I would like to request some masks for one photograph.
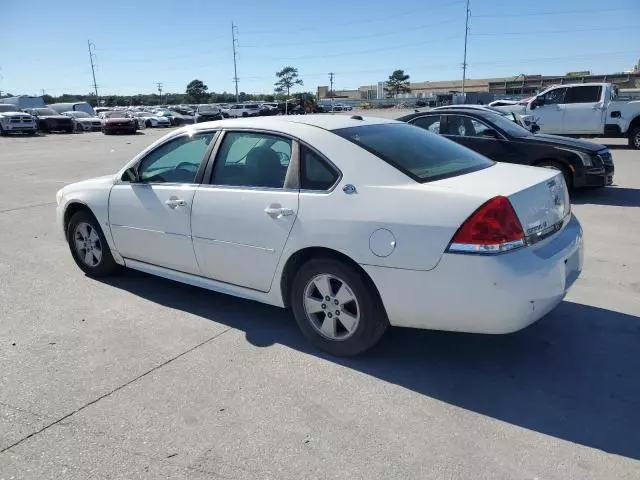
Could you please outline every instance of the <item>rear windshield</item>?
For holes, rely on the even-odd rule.
[[[491,160],[449,140],[419,127],[404,123],[389,123],[387,124],[367,125],[333,130],[333,132],[372,153],[401,171],[418,182],[426,182],[464,174],[486,168],[494,164]]]

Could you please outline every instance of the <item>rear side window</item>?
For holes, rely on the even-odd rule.
[[[313,190],[320,191],[329,190],[335,184],[339,177],[338,172],[322,158],[306,146],[302,145],[300,149],[300,156],[301,160],[300,171],[300,188],[304,190]]]
[[[565,103],[569,104],[574,103],[595,103],[600,101],[602,86],[580,86],[576,87],[569,88],[567,92],[566,97]]]
[[[382,159],[418,182],[426,182],[456,176],[486,168],[494,164],[491,160],[449,140],[437,135],[430,133],[422,128],[405,123],[387,123],[389,124],[366,125],[333,130],[334,133],[350,141]]]
[[[425,116],[419,117],[410,122],[433,133],[440,133],[440,126],[441,124],[439,115],[432,115],[430,116]]]

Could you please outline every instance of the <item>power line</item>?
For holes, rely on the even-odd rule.
[[[232,40],[233,54],[234,72],[234,76],[233,78],[235,85],[236,102],[239,102],[238,83],[239,80],[237,74],[236,50],[237,42],[236,33],[237,35],[237,29],[232,20]]]
[[[464,95],[465,91],[465,87],[467,64],[467,47],[469,28],[468,23],[469,25],[469,17],[470,13],[469,4],[469,0],[466,0],[465,25],[464,50],[463,64],[462,66],[463,70],[462,85],[462,94]]]
[[[92,51],[92,46],[95,52],[95,45],[89,40],[87,40],[89,54],[92,73],[93,79],[93,86],[95,91],[96,99],[96,106],[99,105],[99,100],[98,89],[95,74],[95,70],[94,61],[93,61],[95,53],[93,52]]]
[[[411,15],[424,14],[425,11],[425,5],[422,8],[392,15],[388,15],[367,19],[361,19],[338,23],[332,23],[332,28],[337,28],[346,26],[357,25],[382,21],[387,21],[391,19],[403,17]],[[429,13],[464,3],[465,0],[460,0],[453,2],[444,2],[439,4],[426,6],[429,10]],[[258,35],[281,34],[283,33],[282,29],[277,30],[259,31],[242,33],[244,35]],[[326,27],[315,27],[311,28],[306,27],[293,30],[287,29],[287,33],[311,31],[316,31],[321,30],[326,31]]]
[[[597,13],[619,11],[628,11],[628,8],[594,8],[590,9],[581,9],[558,11],[535,12],[525,13],[492,14],[480,15],[474,15],[473,18],[501,18],[514,17],[535,16],[558,15],[582,13]]]
[[[421,25],[413,27],[405,28],[401,30],[396,29],[384,32],[363,35],[334,38],[327,40],[321,40],[305,42],[296,41],[294,46],[303,46],[319,44],[337,43],[341,43],[345,41],[375,38],[398,34],[404,34],[409,31],[415,31],[433,27],[447,25],[457,23],[457,20],[449,20],[451,21],[440,22]],[[291,41],[286,43],[267,44],[255,45],[243,45],[243,48],[267,48],[292,46]]]
[[[609,31],[614,32],[620,30],[625,30],[630,29],[637,30],[639,26],[636,25],[632,26],[620,26],[598,27],[588,27],[573,29],[547,30],[531,31],[496,32],[486,33],[472,33],[471,36],[491,36],[514,35],[531,35],[567,33],[582,32],[605,31]]]

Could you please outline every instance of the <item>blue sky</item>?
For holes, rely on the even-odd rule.
[[[328,71],[336,72],[334,88],[355,88],[385,79],[395,68],[405,69],[413,81],[460,79],[464,37],[465,0],[405,0],[397,3],[380,0],[327,0],[314,2],[295,0],[188,0],[123,0],[97,1],[3,0],[0,36],[0,90],[17,94],[39,94],[43,88],[49,94],[90,92],[92,80],[86,40],[94,42],[100,95],[156,92],[155,82],[163,82],[165,91],[183,92],[187,83],[195,77],[204,81],[212,92],[234,91],[231,22],[238,24],[238,74],[241,92],[268,93],[273,90],[274,73],[287,64],[298,68],[305,85],[299,89],[314,91],[318,85],[328,85]],[[468,51],[469,79],[526,74],[563,74],[569,71],[590,70],[595,73],[617,72],[628,69],[640,59],[640,0],[538,0],[534,2],[515,2],[511,0],[472,0]]]

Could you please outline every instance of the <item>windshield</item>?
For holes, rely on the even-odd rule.
[[[464,174],[492,166],[494,162],[464,147],[419,127],[404,123],[390,123],[386,124],[369,125],[332,130],[334,133],[350,141],[382,159],[418,182],[426,182]]]
[[[207,112],[216,112],[216,114],[219,110],[219,108],[211,105],[203,105],[198,108],[198,112],[202,113]]]
[[[509,135],[516,137],[527,137],[532,135],[532,133],[518,124],[513,121],[513,117],[511,115],[505,116],[500,115],[491,113],[487,113],[485,117],[492,122],[499,128]]]
[[[127,112],[112,111],[110,112],[106,112],[105,115],[106,118],[130,118],[131,115]]]
[[[59,113],[49,108],[36,108],[38,109],[34,109],[34,110],[37,114],[42,116],[59,115]]]

